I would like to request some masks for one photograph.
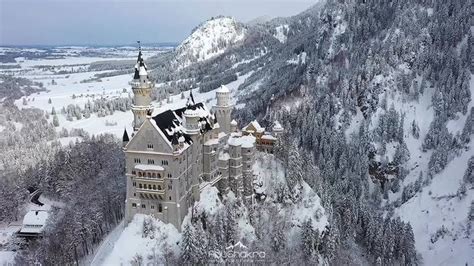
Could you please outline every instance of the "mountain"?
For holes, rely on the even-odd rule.
[[[339,242],[360,247],[375,261],[393,261],[393,257],[406,262],[392,246],[384,246],[395,238],[394,221],[408,222],[405,238],[414,238],[418,260],[430,264],[463,264],[469,261],[469,246],[472,241],[473,193],[473,100],[474,89],[472,74],[473,23],[468,4],[456,1],[344,1],[327,1],[296,16],[247,25],[247,33],[239,46],[227,49],[217,56],[187,67],[167,77],[179,84],[191,81],[204,91],[214,89],[222,83],[247,73],[252,73],[239,88],[237,108],[233,111],[242,124],[258,117],[267,126],[275,119],[282,121],[287,132],[287,144],[295,143],[303,151],[311,154],[321,172],[322,184],[315,184],[310,180],[304,180],[314,187],[323,200],[326,208],[332,209],[331,223],[338,224],[343,232]],[[389,229],[373,232],[374,227],[385,227]]]
[[[190,64],[203,61],[221,54],[230,47],[236,45],[243,40],[246,34],[246,28],[242,23],[238,23],[234,18],[220,16],[222,17],[216,17],[206,21],[193,30],[190,36],[183,41],[176,49],[175,66],[179,69],[189,66]]]

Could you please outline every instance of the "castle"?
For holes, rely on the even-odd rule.
[[[246,204],[251,204],[253,197],[253,170],[254,156],[256,149],[272,153],[274,142],[284,130],[279,123],[275,122],[272,132],[267,132],[255,120],[239,131],[235,120],[231,120],[232,105],[229,88],[222,86],[216,90],[217,103],[210,112],[203,103],[195,103],[191,92],[184,107],[174,110],[167,110],[155,115],[151,103],[151,94],[155,84],[149,80],[147,69],[140,49],[134,71],[134,77],[130,83],[134,96],[132,111],[134,116],[132,137],[124,130],[123,141],[126,163],[126,202],[125,217],[126,223],[130,222],[136,213],[149,214],[166,223],[171,223],[180,231],[182,222],[195,201],[199,200],[201,191],[208,186],[216,186],[222,195],[231,191]]]

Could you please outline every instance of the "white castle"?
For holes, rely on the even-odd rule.
[[[134,103],[131,108],[134,116],[132,137],[130,139],[126,129],[123,136],[124,150],[126,157],[126,181],[127,185],[125,219],[128,224],[136,213],[150,214],[166,223],[171,223],[180,231],[182,222],[189,210],[200,197],[200,192],[207,186],[216,186],[222,195],[231,191],[246,204],[251,204],[253,197],[253,172],[254,154],[256,149],[272,153],[274,142],[284,129],[276,121],[271,133],[267,132],[255,120],[239,131],[235,120],[231,120],[232,105],[230,99],[230,90],[223,86],[216,90],[217,103],[211,113],[203,103],[195,103],[191,91],[186,105],[179,109],[165,111],[152,116],[153,108],[151,104],[151,94],[155,84],[149,80],[147,69],[140,49],[133,79],[130,83],[134,94]]]

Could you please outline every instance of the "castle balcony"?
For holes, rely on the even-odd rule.
[[[162,166],[151,164],[137,164],[134,166],[134,170],[137,171],[139,176],[142,175],[142,176],[144,175],[148,176],[152,177],[153,175],[153,174],[150,175],[149,173],[156,173],[155,174],[155,175],[161,173],[165,170]]]
[[[147,189],[143,188],[136,188],[136,192],[138,193],[149,194],[156,195],[160,195],[164,196],[165,195],[165,191],[164,189],[160,190]]]
[[[163,185],[164,181],[164,179],[162,178],[156,178],[145,176],[134,176],[134,180],[136,181],[151,182],[155,184],[158,184]]]
[[[129,82],[129,85],[133,87],[131,88],[142,89],[146,89],[151,88],[154,84],[150,81],[143,83],[139,81],[133,80]]]

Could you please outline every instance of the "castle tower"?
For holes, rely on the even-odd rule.
[[[231,113],[233,106],[230,101],[230,91],[225,85],[221,85],[221,86],[216,92],[217,103],[214,107],[215,115],[219,124],[221,131],[225,133],[229,133],[230,131]]]
[[[143,59],[140,45],[139,41],[139,52],[137,62],[135,66],[135,70],[133,80],[129,84],[132,86],[132,90],[134,94],[134,99],[132,107],[132,111],[134,115],[133,127],[134,131],[138,130],[145,120],[147,115],[151,115],[153,109],[151,105],[151,95],[154,84],[149,79],[146,66]]]

